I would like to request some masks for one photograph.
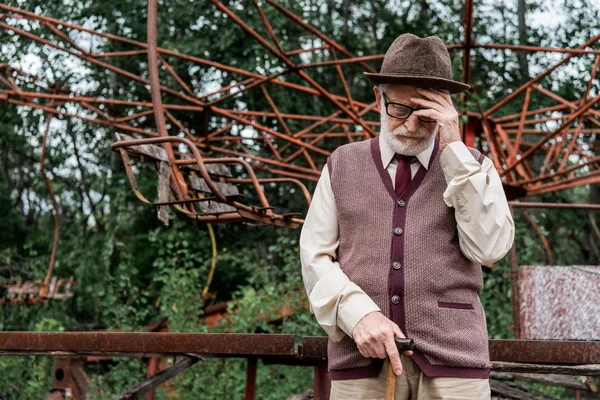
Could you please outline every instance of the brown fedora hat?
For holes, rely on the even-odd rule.
[[[446,46],[438,36],[430,36],[422,38],[410,33],[405,33],[397,37],[385,53],[382,65],[379,73],[362,72],[375,85],[383,83],[412,85],[416,86],[449,90],[450,93],[458,93],[470,89],[470,85],[452,79],[452,70],[451,59]]]

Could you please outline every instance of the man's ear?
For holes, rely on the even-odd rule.
[[[375,85],[374,84],[373,88],[376,100],[376,103],[379,109],[380,106],[380,93],[379,88]]]

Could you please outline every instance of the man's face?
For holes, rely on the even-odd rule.
[[[415,155],[426,149],[434,138],[439,127],[438,122],[426,122],[420,121],[416,115],[412,114],[406,119],[398,119],[387,115],[384,102],[380,89],[376,86],[374,88],[377,103],[380,109],[380,116],[381,124],[380,135],[390,146],[397,153],[409,155]],[[416,86],[409,85],[389,84],[385,91],[385,95],[388,102],[394,102],[403,104],[415,108],[423,108],[409,100],[412,97],[427,99],[416,91]]]

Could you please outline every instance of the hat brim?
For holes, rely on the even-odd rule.
[[[430,88],[443,89],[447,90],[451,93],[459,93],[467,90],[471,88],[471,85],[461,82],[433,76],[414,75],[404,74],[386,74],[363,72],[364,75],[375,85],[384,83],[397,84],[411,85]]]

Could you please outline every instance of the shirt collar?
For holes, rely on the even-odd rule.
[[[379,138],[379,142],[383,168],[387,169],[388,165],[392,160],[394,158],[395,152],[388,144],[386,140],[380,137]],[[431,135],[434,137],[430,141],[429,146],[424,150],[417,154],[416,153],[416,157],[426,170],[428,169],[430,157],[433,150],[435,139],[435,135]]]

